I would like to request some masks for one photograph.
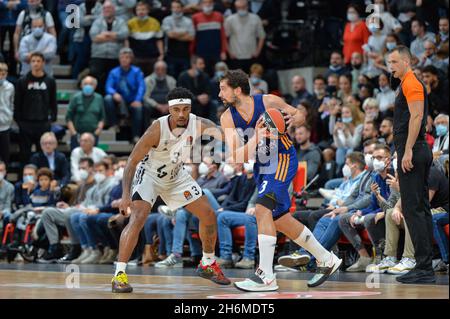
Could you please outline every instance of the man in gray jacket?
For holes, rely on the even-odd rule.
[[[98,79],[99,83],[98,89],[99,93],[104,94],[104,87],[107,75],[114,67],[118,66],[118,54],[121,48],[123,48],[129,33],[128,27],[126,21],[116,16],[114,4],[108,0],[103,3],[103,16],[94,21],[89,32],[92,42],[91,49],[90,72],[94,77]]]
[[[9,133],[13,118],[14,106],[14,85],[7,81],[6,79],[8,72],[8,66],[4,63],[0,63],[0,146],[0,160],[8,164],[10,155],[10,144]]]

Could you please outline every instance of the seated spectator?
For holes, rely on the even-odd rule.
[[[133,51],[128,48],[122,48],[119,53],[120,66],[115,68],[109,73],[106,85],[105,108],[108,125],[113,127],[117,127],[118,123],[117,113],[126,118],[130,112],[132,122],[131,127],[133,144],[138,141],[143,132],[143,109],[142,105],[145,91],[145,85],[143,73],[138,67],[132,65]]]
[[[379,134],[382,139],[383,139],[385,144],[389,146],[391,150],[391,154],[393,154],[395,150],[394,140],[393,123],[393,119],[391,118],[384,118],[380,125]]]
[[[66,115],[66,122],[71,136],[70,145],[72,150],[79,146],[79,139],[82,134],[87,132],[92,133],[95,137],[97,145],[99,136],[103,130],[105,119],[104,101],[101,95],[95,92],[98,82],[93,76],[85,76],[81,82],[81,91],[76,93],[71,97]]]
[[[390,87],[388,75],[382,72],[378,78],[379,91],[376,93],[376,97],[379,107],[381,113],[383,117],[386,116],[393,116],[393,111],[395,100],[395,93]]]
[[[53,173],[48,167],[42,167],[37,172],[37,187],[33,190],[29,196],[30,200],[30,204],[34,209],[35,211],[40,212],[47,206],[53,206],[56,204],[55,197],[55,187],[52,187],[51,183],[54,178]]]
[[[266,81],[262,79],[264,72],[264,68],[259,64],[253,64],[250,68],[250,78],[251,90],[256,91],[254,90],[258,90],[263,94],[267,94],[268,92],[268,85]]]
[[[30,203],[30,195],[34,190],[37,186],[36,179],[37,181],[37,172],[38,168],[33,164],[28,164],[24,166],[22,173],[22,179],[15,183],[14,188],[15,188],[14,193],[15,193],[14,198],[14,205],[16,209],[22,208]]]
[[[208,75],[200,69],[205,67],[205,62],[203,58],[195,56],[191,57],[191,68],[181,73],[177,82],[177,86],[186,88],[190,90],[196,98],[192,103],[192,113],[212,120],[216,122],[218,121],[213,117],[217,113],[210,99],[210,80]]]
[[[42,53],[44,57],[45,67],[44,66],[45,73],[51,76],[53,73],[51,60],[56,56],[56,51],[57,47],[56,42],[56,38],[51,34],[45,32],[44,25],[44,20],[41,18],[32,19],[32,33],[23,37],[20,41],[19,50],[18,52],[21,64],[21,70],[20,74],[23,76],[30,71],[30,67],[31,57],[33,52],[38,52]]]
[[[443,48],[446,44],[448,49],[449,39],[449,21],[448,17],[441,17],[439,21],[439,34],[437,34],[436,39],[436,44],[438,48],[438,50],[442,48]]]
[[[224,26],[226,34],[229,40],[228,45],[228,51],[230,58],[229,64],[232,69],[242,69],[246,74],[249,70],[251,65],[257,62],[258,59],[264,46],[266,35],[261,18],[257,15],[249,11],[249,4],[247,0],[239,0],[234,2],[236,12],[227,17],[225,20]]]
[[[2,145],[0,149],[0,160],[7,164],[9,163],[10,155],[10,130],[13,119],[14,109],[14,95],[15,89],[13,84],[6,80],[8,73],[8,66],[4,63],[0,63],[0,145]]]
[[[358,152],[347,154],[346,163],[343,169],[343,174],[346,179],[338,188],[329,203],[327,208],[314,211],[302,211],[294,213],[294,217],[312,229],[315,237],[325,249],[331,249],[337,242],[341,234],[339,227],[340,214],[344,214],[349,210],[361,209],[367,206],[370,201],[370,186],[372,179],[371,173],[364,169],[366,165],[363,154]],[[304,256],[308,253],[302,248],[290,255],[278,258],[278,263],[290,267],[294,266],[296,261],[300,256]],[[315,267],[312,258],[308,268]]]
[[[297,150],[297,157],[299,162],[307,162],[307,182],[311,181],[319,172],[319,168],[321,165],[321,152],[319,148],[314,144],[310,142],[311,131],[310,127],[306,125],[299,126],[295,130],[295,146]]]
[[[294,76],[291,81],[291,85],[293,90],[295,93],[290,104],[295,106],[299,104],[300,104],[301,101],[306,100],[310,101],[311,100],[313,96],[309,93],[306,87],[306,82],[304,77],[297,75],[299,76]]]
[[[183,15],[183,1],[171,1],[171,15],[164,18],[162,24],[162,28],[167,38],[167,46],[166,59],[168,66],[168,73],[175,78],[178,78],[181,72],[189,68],[190,62],[190,53],[189,51],[190,43],[194,40],[195,34],[193,23],[191,18]]]
[[[17,18],[13,41],[14,47],[15,57],[18,62],[19,60],[19,45],[20,41],[23,37],[32,33],[32,20],[36,18],[42,18],[44,21],[45,29],[44,31],[51,34],[56,38],[56,32],[54,20],[51,13],[45,9],[42,4],[42,0],[28,0],[27,7],[22,10],[19,14]]]
[[[368,43],[368,39],[370,34],[365,22],[361,18],[361,11],[358,5],[354,4],[350,4],[347,8],[347,18],[348,22],[345,26],[343,37],[343,47],[344,63],[349,65],[351,58],[352,54],[355,52],[363,53],[363,45]]]
[[[16,84],[14,103],[14,118],[19,127],[20,135],[19,143],[20,147],[20,157],[22,163],[27,163],[31,156],[31,150],[33,143],[37,150],[40,151],[40,137],[46,132],[50,131],[51,123],[56,121],[57,117],[56,80],[44,72],[45,57],[39,52],[33,52],[30,58],[31,71],[19,79]]]
[[[358,232],[360,229],[367,229],[372,243],[377,255],[381,255],[382,246],[385,236],[385,232],[384,213],[379,205],[377,196],[380,196],[387,201],[390,195],[390,190],[387,183],[388,175],[390,171],[391,157],[390,149],[386,145],[378,144],[373,153],[373,165],[375,173],[373,177],[373,182],[371,185],[372,196],[369,205],[363,209],[342,214],[339,222],[339,226],[345,237],[347,238],[358,253],[360,257],[358,261],[345,270],[349,272],[365,272],[367,267],[374,261],[367,251]]]
[[[89,68],[91,74],[99,81],[98,92],[104,95],[106,78],[110,71],[118,65],[117,54],[124,46],[124,43],[127,38],[129,33],[126,21],[116,16],[115,7],[111,1],[107,0],[103,3],[102,16],[97,18],[93,23],[89,31],[90,37],[92,42]]]
[[[339,76],[349,72],[345,65],[342,53],[343,52],[335,51],[331,53],[330,60],[330,64],[327,71],[325,72],[324,77],[327,78],[332,74],[335,74]]]
[[[72,151],[70,159],[71,159],[71,168],[72,180],[76,182],[76,183],[80,183],[84,179],[80,176],[79,165],[81,159],[85,157],[91,158],[95,163],[100,162],[103,158],[107,156],[107,155],[103,150],[99,148],[94,146],[95,144],[95,140],[94,136],[90,133],[83,133],[80,138],[80,146],[76,148]]]
[[[448,79],[439,76],[438,70],[434,66],[430,65],[422,69],[423,81],[426,86],[428,96],[429,110],[429,114],[434,117],[441,113],[448,114],[449,99],[448,88]]]
[[[203,58],[205,62],[206,72],[208,75],[212,75],[214,66],[217,62],[226,60],[227,44],[227,40],[224,27],[224,20],[223,16],[220,12],[214,11],[214,0],[201,0],[201,5],[202,11],[192,15],[192,19],[195,31],[195,38],[191,46],[191,53]]]
[[[449,155],[449,116],[445,114],[439,114],[434,121],[434,125],[436,129],[436,138],[434,142],[433,148],[432,150],[434,159],[438,158],[443,155]]]
[[[422,56],[418,57],[419,61],[417,65],[417,66],[422,68],[429,65],[433,65],[435,67],[441,72],[446,75],[449,66],[449,62],[448,59],[440,59],[437,55],[437,50],[436,46],[434,42],[430,40],[426,40],[424,43],[424,52]]]
[[[375,121],[366,121],[364,124],[362,134],[362,143],[361,147],[357,147],[357,150],[362,150],[366,142],[374,139],[378,139],[379,133],[379,128]]]
[[[176,80],[171,76],[167,74],[167,64],[163,61],[157,61],[155,64],[153,73],[144,79],[146,88],[143,100],[144,102],[144,128],[149,127],[153,120],[167,114],[169,109],[168,102],[166,97],[169,92],[176,87]]]
[[[156,61],[162,61],[164,58],[164,52],[163,33],[159,21],[149,15],[150,9],[149,2],[139,1],[135,8],[136,16],[128,21],[129,37],[129,44],[135,55],[134,63],[142,70],[145,76],[150,75],[153,71],[153,67]]]
[[[431,32],[426,32],[426,26],[424,21],[417,18],[414,18],[411,22],[411,30],[412,34],[415,38],[411,43],[410,47],[411,53],[414,56],[418,59],[424,55],[425,51],[425,46],[424,48],[425,41],[429,40],[435,43],[435,35]]]
[[[337,97],[344,101],[355,92],[352,91],[352,78],[351,74],[347,73],[340,76],[339,77],[339,89],[337,93]]]
[[[341,119],[332,123],[333,119],[334,118],[330,119],[330,126],[333,132],[334,143],[337,147],[336,160],[337,165],[342,166],[345,160],[345,156],[350,153],[361,144],[362,134],[363,129],[364,125],[357,112],[356,109],[347,105],[342,108],[342,112]]]
[[[365,99],[363,103],[363,110],[365,114],[365,122],[373,121],[378,126],[382,119],[380,115],[380,110],[378,102],[375,98],[370,97],[366,99]]]
[[[245,173],[238,177],[232,181],[232,189],[225,201],[221,205],[214,203],[213,207],[220,207],[216,209],[218,229],[218,238],[220,250],[220,258],[217,262],[224,268],[228,268],[232,267],[248,269],[253,269],[255,262],[255,256],[257,237],[256,217],[254,215],[254,207],[249,202],[255,191],[256,186],[253,175],[253,164],[246,163]],[[243,257],[241,261],[233,265],[232,254],[233,242],[231,230],[240,226],[245,226],[245,239]]]
[[[306,120],[305,123],[306,124],[311,128],[311,134],[310,139],[313,143],[317,143],[320,142],[319,137],[318,127],[319,125],[318,114],[317,110],[313,108],[310,104],[308,100],[303,100],[295,107],[300,110],[304,116]],[[321,144],[323,145],[327,142],[325,141]]]
[[[328,97],[337,97],[338,90],[339,86],[339,77],[337,74],[331,73],[327,78],[327,83],[326,90]]]
[[[56,188],[57,186],[62,187],[69,183],[70,179],[70,166],[66,156],[62,153],[56,150],[58,143],[56,137],[53,132],[47,132],[42,135],[40,144],[42,151],[40,152],[34,153],[30,160],[30,163],[35,165],[39,169],[44,167],[48,168],[52,171],[54,178],[51,182],[53,188]]]
[[[71,226],[74,231],[72,235],[80,241],[82,251],[81,255],[76,259],[72,260],[72,263],[79,264],[79,263],[84,264],[97,263],[103,256],[101,252],[97,247],[97,242],[87,225],[87,220],[90,215],[94,215],[98,213],[100,208],[104,208],[108,203],[110,197],[111,191],[116,184],[114,179],[105,175],[109,169],[107,162],[99,162],[94,165],[94,176],[95,184],[86,194],[86,198],[85,199],[70,216],[70,222]]]
[[[89,1],[85,1],[78,6],[80,21],[80,27],[75,29],[73,36],[73,55],[72,78],[78,78],[79,74],[89,66],[89,58],[91,55],[91,46],[92,42],[89,33],[92,25],[96,18],[102,14],[102,5],[100,1],[94,0]]]
[[[61,263],[69,263],[80,255],[81,251],[79,239],[74,235],[74,231],[70,223],[70,216],[79,209],[79,205],[85,201],[87,192],[94,186],[94,161],[90,158],[82,158],[79,162],[79,169],[82,180],[76,192],[74,203],[69,203],[62,201],[56,203],[56,207],[49,207],[43,210],[41,220],[47,237],[49,242],[49,248],[42,258],[37,261],[41,263],[52,263],[58,260]],[[70,250],[65,256],[61,257],[61,249],[59,232],[58,227],[66,227],[70,240]]]
[[[14,187],[7,179],[7,174],[6,163],[0,160],[0,220],[3,220],[3,225],[6,225],[8,223],[11,212],[13,202],[14,198]]]

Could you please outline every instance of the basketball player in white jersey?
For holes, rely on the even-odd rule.
[[[215,260],[214,253],[217,234],[216,216],[207,199],[203,194],[200,187],[184,168],[184,161],[190,153],[193,143],[208,129],[217,128],[212,121],[191,114],[191,103],[194,97],[189,90],[182,88],[174,88],[167,96],[170,114],[154,121],[137,143],[129,157],[123,176],[123,193],[119,209],[122,214],[127,215],[131,214],[129,222],[121,234],[118,259],[115,274],[112,280],[112,291],[118,293],[125,293],[132,292],[125,270],[128,261],[137,243],[139,234],[145,223],[149,213],[158,196],[173,210],[183,207],[200,219],[199,233],[203,248],[203,257],[197,269],[197,273],[202,277],[222,285],[228,285],[232,283],[225,277]],[[221,130],[216,130],[216,135],[209,133],[214,137],[223,140]]]

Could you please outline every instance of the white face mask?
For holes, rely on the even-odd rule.
[[[384,161],[381,161],[377,159],[374,159],[373,162],[373,167],[376,172],[382,172],[385,168],[386,166]]]
[[[226,177],[231,178],[233,175],[234,177],[235,172],[234,168],[230,165],[229,164],[225,164],[223,168],[223,173]]]
[[[95,173],[94,178],[97,184],[98,183],[102,183],[106,178],[106,176],[104,174],[100,173]]]
[[[114,175],[116,179],[121,180],[123,177],[124,169],[125,168],[121,167],[119,168],[115,171]]]
[[[23,176],[23,182],[25,183],[34,182],[35,180],[34,176],[30,175],[27,175]]]
[[[397,171],[398,165],[397,158],[396,158],[392,160],[392,163],[394,171]]]
[[[87,179],[89,174],[87,170],[83,169],[80,169],[79,171],[79,175],[81,180],[85,180]]]
[[[346,178],[352,177],[351,176],[352,174],[351,169],[346,163],[342,169],[343,176]]]
[[[199,166],[198,170],[201,177],[202,176],[207,175],[209,171],[208,165],[203,162],[199,165]]]
[[[358,15],[354,13],[348,13],[347,16],[348,21],[352,22],[356,22],[358,19]]]
[[[374,166],[373,165],[373,158],[371,154],[366,154],[365,157],[365,162],[369,169],[369,170],[373,170]]]
[[[244,163],[244,169],[246,172],[247,173],[253,173],[254,171],[254,161],[252,160],[247,163]]]

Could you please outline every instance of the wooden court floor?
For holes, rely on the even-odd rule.
[[[130,294],[111,294],[111,267],[101,269],[97,274],[94,267],[86,271],[82,268],[79,274],[71,273],[68,269],[50,270],[42,270],[42,265],[36,270],[10,267],[3,267],[0,263],[0,299],[118,299],[143,299],[147,298],[182,299],[285,299],[325,299],[329,298],[336,299],[347,298],[366,299],[449,299],[448,275],[440,275],[437,285],[407,285],[397,284],[392,278],[383,277],[379,282],[373,278],[366,284],[367,277],[364,273],[358,277],[348,276],[344,273],[336,274],[334,278],[318,288],[310,289],[306,286],[306,280],[311,274],[306,277],[302,274],[278,274],[279,291],[270,293],[247,293],[239,291],[232,286],[218,286],[207,280],[195,276],[193,269],[175,272],[171,271],[144,271],[138,270],[129,275],[130,282],[134,288],[134,292]],[[229,276],[232,281],[240,280],[247,275],[247,271],[230,273]]]

